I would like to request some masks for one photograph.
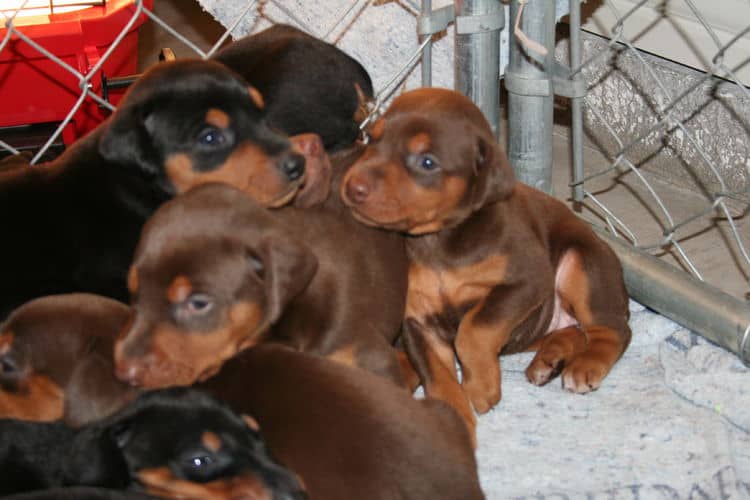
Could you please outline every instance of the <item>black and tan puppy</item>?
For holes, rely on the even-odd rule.
[[[137,390],[115,378],[112,354],[116,335],[126,324],[130,316],[130,308],[124,304],[104,297],[88,294],[65,294],[35,299],[14,310],[0,326],[0,418],[46,421],[62,419],[68,426],[77,427],[109,415],[120,408],[137,394]]]
[[[203,182],[225,182],[235,185],[266,206],[276,206],[289,202],[304,181],[304,157],[295,152],[288,138],[270,129],[265,123],[261,100],[243,79],[218,62],[187,60],[163,63],[148,71],[129,91],[116,112],[108,120],[49,164],[0,171],[0,225],[4,234],[0,254],[0,319],[23,302],[43,295],[83,291],[127,300],[125,278],[143,222],[160,204],[176,194]]]
[[[404,327],[404,345],[429,395],[446,399],[458,409],[472,430],[476,421],[471,408],[483,414],[495,405],[501,397],[498,355],[534,348],[539,351],[526,372],[531,383],[543,384],[562,371],[563,388],[581,394],[596,389],[629,344],[628,301],[620,264],[613,251],[560,201],[515,181],[506,157],[499,148],[481,111],[467,98],[452,90],[421,89],[402,94],[371,129],[371,142],[360,159],[349,169],[341,185],[341,194],[355,216],[366,224],[407,233],[407,251],[410,258],[409,286]],[[462,366],[463,390],[458,384],[454,362],[455,354]]]
[[[287,500],[307,498],[300,484],[294,475],[271,458],[259,433],[255,420],[241,417],[214,399],[196,390],[178,388],[144,394],[122,410],[108,418],[74,431],[60,423],[35,423],[12,420],[0,420],[0,468],[3,472],[0,493],[6,494],[39,489],[73,485],[135,490],[166,498],[264,499]]]
[[[190,384],[214,374],[223,362],[249,346],[264,341],[284,343],[290,347],[356,365],[403,383],[400,361],[392,344],[398,334],[403,313],[406,285],[406,262],[401,237],[365,227],[334,206],[337,200],[303,210],[291,207],[268,211],[235,188],[217,184],[197,188],[163,205],[145,225],[128,280],[135,314],[132,322],[116,342],[115,355],[117,374],[124,381],[147,387]]]
[[[373,98],[371,78],[361,64],[335,46],[311,36],[292,26],[277,24],[258,33],[239,39],[216,53],[212,58],[223,63],[241,75],[251,84],[261,92],[266,103],[268,125],[291,135],[306,133],[315,133],[321,137],[327,150],[334,150],[351,145],[359,135],[359,124],[367,116],[367,106]]]

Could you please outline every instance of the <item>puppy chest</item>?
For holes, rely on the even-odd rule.
[[[494,255],[479,261],[461,266],[443,266],[439,267],[421,263],[412,263],[409,268],[406,316],[419,319],[459,311],[466,311],[485,298],[494,287],[504,282],[507,276],[508,258],[504,255]]]

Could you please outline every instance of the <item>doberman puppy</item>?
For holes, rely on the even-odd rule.
[[[468,434],[456,412],[444,402],[432,399],[416,400],[406,391],[371,373],[316,356],[291,350],[281,345],[264,343],[244,351],[227,362],[219,373],[200,386],[229,403],[237,412],[251,414],[259,423],[269,448],[279,460],[300,475],[311,498],[346,500],[362,498],[471,500],[484,498],[478,481],[476,462]]]
[[[367,116],[367,105],[373,100],[373,91],[370,77],[362,65],[337,47],[309,35],[289,25],[277,24],[258,33],[239,39],[216,53],[212,58],[225,64],[240,74],[262,94],[268,109],[266,118],[269,125],[291,135],[306,133],[315,133],[321,136],[326,149],[332,151],[351,145],[359,135],[359,124]]]
[[[271,458],[254,419],[237,415],[225,405],[199,391],[182,387],[144,394],[122,410],[108,418],[74,431],[61,423],[37,423],[12,420],[0,420],[0,470],[4,471],[0,492],[4,494],[70,485],[135,490],[166,498],[278,499],[289,500],[307,498],[296,476]]]
[[[360,159],[349,169],[341,185],[341,195],[356,217],[366,224],[407,233],[407,250],[410,260],[408,293],[403,335],[407,352],[428,394],[452,402],[473,431],[475,420],[472,408],[482,414],[497,404],[501,397],[498,355],[534,349],[538,352],[525,373],[533,384],[542,385],[562,371],[563,388],[581,394],[597,389],[630,341],[628,302],[620,264],[614,252],[559,200],[515,181],[506,156],[499,148],[481,111],[467,98],[454,91],[442,89],[421,89],[401,94],[371,129],[371,142]],[[463,371],[463,392],[457,381],[453,348]]]
[[[149,388],[190,384],[214,374],[223,362],[249,346],[264,341],[271,341],[368,369],[403,385],[401,362],[393,345],[403,317],[407,267],[402,237],[363,226],[339,208],[338,196],[331,196],[325,204],[303,210],[290,206],[270,212],[233,187],[218,184],[198,187],[163,205],[145,225],[128,279],[135,314],[132,322],[115,343],[116,374],[124,381]]]
[[[295,152],[289,139],[266,126],[259,92],[249,90],[247,82],[218,62],[186,60],[161,63],[150,70],[131,88],[118,109],[108,120],[49,164],[0,171],[0,225],[5,235],[0,251],[0,319],[17,306],[33,298],[56,293],[87,292],[127,300],[125,278],[143,222],[161,203],[178,193],[202,182],[227,182],[241,188],[265,206],[277,206],[289,202],[304,181],[304,156]]]
[[[35,299],[13,311],[6,321],[0,325],[0,418],[46,421],[61,419],[70,426],[77,427],[110,415],[136,396],[137,390],[115,378],[112,354],[115,337],[130,318],[130,307],[114,300],[90,294],[65,294]]]

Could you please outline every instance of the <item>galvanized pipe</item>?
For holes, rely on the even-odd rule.
[[[744,302],[719,290],[652,256],[637,250],[627,243],[595,227],[597,234],[610,244],[622,262],[627,290],[633,299],[653,309],[663,315],[738,355],[746,364],[750,363],[750,340],[747,335],[750,328],[750,307]]]
[[[421,83],[423,87],[430,87],[432,84],[432,70],[431,66],[432,60],[432,42],[428,42],[423,49],[421,59]],[[432,0],[421,0],[421,15],[425,16],[430,14],[432,10]],[[432,34],[428,34],[420,37],[420,45],[426,36],[431,38]]]
[[[555,10],[555,2],[548,0],[529,0],[524,7],[520,28],[528,38],[537,42],[547,48],[546,56],[534,54],[520,44],[517,38],[513,33],[513,29],[519,9],[519,0],[513,0],[510,5],[510,57],[505,77],[505,82],[508,93],[508,119],[509,123],[508,148],[509,159],[519,180],[547,193],[552,193],[552,151],[553,97],[552,70],[554,59]],[[543,59],[541,63],[536,58]]]
[[[572,157],[573,201],[581,203],[584,198],[583,184],[579,184],[584,175],[583,164],[583,119],[582,115],[583,97],[572,97],[571,102],[571,121]],[[583,79],[582,71],[578,70],[582,60],[581,23],[580,0],[569,0],[569,61],[571,70],[576,72],[571,75],[574,81]]]
[[[455,49],[455,89],[467,96],[482,110],[491,126],[496,138],[499,137],[499,85],[500,33],[502,26],[503,6],[499,0],[455,0],[457,18],[456,22]],[[494,16],[500,16],[501,25],[477,22],[462,22],[476,16]],[[466,30],[462,26],[470,26]]]

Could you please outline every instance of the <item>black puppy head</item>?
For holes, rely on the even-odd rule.
[[[416,234],[431,233],[460,222],[482,206],[509,197],[514,184],[514,177],[506,157],[497,144],[486,120],[479,109],[465,96],[447,89],[425,88],[400,95],[370,130],[371,141],[361,158],[349,169],[341,184],[341,196],[356,217],[364,223]]]
[[[253,421],[237,415],[227,407],[203,393],[193,389],[173,388],[144,394],[121,412],[80,432],[74,443],[73,458],[65,472],[66,478],[85,478],[84,484],[139,489],[161,497],[172,498],[262,499],[289,500],[307,498],[296,476],[272,459]],[[104,460],[97,462],[88,462],[93,458]]]
[[[226,183],[243,190],[264,206],[280,206],[291,200],[304,179],[304,156],[294,152],[288,139],[268,127],[263,120],[263,103],[260,94],[232,71],[217,62],[198,60],[182,60],[161,63],[146,72],[132,87],[104,129],[99,144],[99,152],[106,160],[135,175],[150,178],[170,195],[183,192],[197,185],[212,182]]]
[[[145,225],[128,281],[135,315],[116,342],[115,359],[117,376],[122,380],[149,388],[191,384],[215,373],[226,360],[260,340],[267,327],[277,319],[287,304],[307,286],[317,269],[317,259],[307,247],[289,235],[294,229],[281,226],[271,213],[237,190],[228,186],[214,184],[197,188],[163,205]]]

